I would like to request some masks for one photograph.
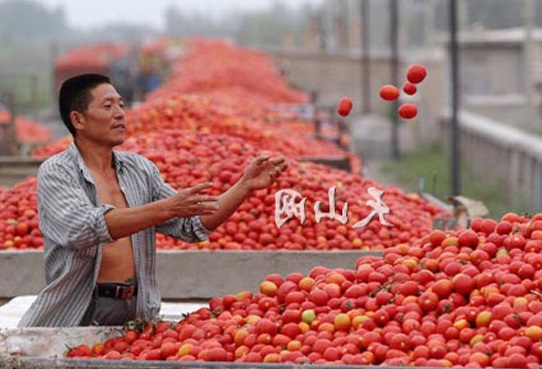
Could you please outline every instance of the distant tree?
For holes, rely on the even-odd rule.
[[[286,26],[285,19],[280,19],[276,13],[260,11],[260,12],[247,13],[241,16],[240,23],[236,38],[240,43],[245,45],[266,46],[281,46]]]
[[[104,41],[111,42],[126,42],[134,44],[142,42],[146,38],[160,34],[158,31],[148,26],[135,24],[118,24],[113,24],[105,25],[91,32],[86,33],[84,36],[87,41],[104,42]]]
[[[275,2],[270,9],[265,10],[241,13],[235,16],[239,20],[236,35],[236,39],[241,45],[256,46],[280,47],[284,46],[286,40],[298,44],[301,40],[301,34],[303,29],[309,22],[313,13],[312,9],[308,3],[303,3],[295,7],[281,2]]]
[[[227,17],[216,20],[204,15],[193,12],[189,14],[182,11],[175,5],[170,5],[165,12],[166,34],[176,37],[204,37],[231,38],[233,34],[233,30],[232,23],[228,21]]]
[[[0,2],[0,40],[5,43],[14,43],[22,41],[34,41],[38,42],[62,38],[66,34],[68,30],[63,9],[59,8],[51,10],[38,3],[28,0],[7,0]]]

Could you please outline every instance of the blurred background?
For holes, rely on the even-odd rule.
[[[56,92],[61,82],[69,76],[85,71],[101,71],[111,75],[120,92],[130,104],[136,105],[168,77],[168,60],[183,53],[184,40],[193,37],[225,40],[240,46],[262,51],[271,57],[290,84],[310,94],[313,105],[332,110],[342,96],[351,96],[355,108],[348,119],[349,149],[364,159],[364,175],[410,190],[424,190],[443,200],[452,195],[460,195],[483,202],[494,217],[509,211],[526,212],[539,211],[542,204],[542,98],[542,31],[542,0],[385,0],[223,1],[202,0],[195,2],[167,0],[137,1],[0,0],[0,132],[3,136],[1,155],[29,156],[37,146],[62,138],[67,132],[59,120],[56,108]],[[426,65],[429,74],[415,96],[400,99],[417,103],[419,114],[415,120],[405,121],[397,119],[396,105],[382,100],[377,92],[384,84],[403,84],[407,66],[415,63]],[[21,123],[15,138],[9,142],[11,124],[19,118]],[[456,12],[457,33],[453,33],[452,2]],[[459,77],[454,83],[454,66]]]

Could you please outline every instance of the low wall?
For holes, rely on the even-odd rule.
[[[11,156],[0,156],[0,187],[9,187],[20,182],[29,176],[33,176],[37,174],[39,166],[42,163],[43,159],[39,159],[27,157]]]
[[[74,347],[80,344],[85,344],[91,346],[97,342],[103,342],[110,338],[119,337],[118,327],[72,327],[68,328],[32,328],[0,329],[0,362],[7,361],[11,356],[13,359],[20,358],[62,358],[66,352],[68,346]]]
[[[330,268],[343,268],[354,269],[358,259],[363,256],[382,256],[382,251],[304,251],[300,252],[290,251],[167,251],[158,251],[157,264],[157,278],[163,299],[207,299],[217,296],[247,290],[257,292],[259,285],[267,275],[275,273],[285,276],[292,272],[299,272],[306,275],[315,266],[324,266]],[[28,251],[0,251],[0,298],[11,298],[16,296],[38,294],[44,286],[43,253],[37,249]]]
[[[542,138],[491,119],[462,110],[458,117],[460,130],[460,142],[462,161],[471,171],[479,173],[489,180],[498,181],[504,184],[506,191],[506,199],[510,205],[521,205],[523,201],[536,207],[542,206]],[[451,114],[447,112],[442,115],[440,120],[442,132],[441,136],[443,145],[448,148],[451,138]]]

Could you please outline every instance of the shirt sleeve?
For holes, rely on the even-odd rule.
[[[40,168],[38,174],[38,206],[40,230],[45,237],[64,247],[72,249],[86,249],[100,244],[114,241],[107,228],[104,215],[115,207],[111,205],[104,205],[97,207],[93,205],[74,175],[62,166],[45,162]]]
[[[166,235],[188,242],[198,242],[206,240],[212,232],[210,231],[203,225],[199,216],[182,218],[177,217],[157,225],[157,231]],[[153,201],[169,198],[178,192],[174,189],[163,180],[158,169],[155,164],[150,161],[151,169],[151,180],[153,195]]]

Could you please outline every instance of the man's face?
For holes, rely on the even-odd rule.
[[[125,139],[125,118],[124,103],[122,98],[111,84],[102,84],[91,90],[92,99],[84,113],[80,113],[82,119],[83,125],[78,125],[78,135],[98,144],[114,147],[123,143]]]

